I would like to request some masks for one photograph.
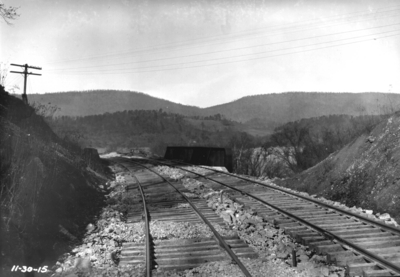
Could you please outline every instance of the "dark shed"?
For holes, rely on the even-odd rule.
[[[232,172],[232,157],[230,149],[214,147],[190,146],[168,146],[164,157],[165,159],[176,160],[180,160],[184,162],[193,164],[198,165],[221,166],[226,167],[228,171]]]

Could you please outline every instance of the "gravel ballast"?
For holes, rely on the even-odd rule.
[[[280,229],[275,228],[254,211],[237,202],[226,191],[221,197],[221,192],[212,190],[206,183],[193,179],[194,175],[187,174],[183,171],[168,167],[154,167],[166,177],[182,183],[190,192],[186,194],[190,198],[203,198],[212,209],[224,219],[225,225],[213,225],[222,236],[232,236],[237,235],[258,253],[259,257],[255,259],[242,258],[242,262],[253,276],[324,276],[335,277],[344,276],[344,269],[326,264],[326,258],[316,255],[306,247],[296,243]],[[116,179],[108,184],[107,205],[99,215],[96,221],[89,225],[81,244],[74,246],[71,251],[62,257],[54,268],[54,276],[66,277],[99,276],[103,277],[114,276],[143,276],[144,270],[144,265],[122,267],[117,265],[123,242],[132,242],[137,243],[144,242],[143,223],[127,223],[126,218],[128,211],[132,212],[132,204],[136,203],[140,197],[135,190],[125,190],[132,177],[123,168],[115,166],[114,171]],[[166,221],[154,221],[149,224],[154,242],[166,240],[175,240],[212,237],[212,233],[206,225],[201,223],[172,222]],[[199,267],[183,271],[167,271],[153,270],[153,276],[243,276],[238,266],[228,261],[206,263]],[[291,267],[292,250],[296,250],[297,267]],[[204,174],[210,171],[197,168],[197,172]],[[188,208],[187,203],[179,204],[183,208]],[[140,206],[136,206],[137,213],[141,212]]]
[[[175,178],[181,181],[185,187],[202,198],[207,199],[208,205],[213,208],[238,235],[238,236],[250,245],[259,255],[258,259],[242,261],[246,264],[250,263],[248,268],[253,276],[322,276],[337,277],[344,276],[345,272],[343,268],[327,264],[326,257],[317,255],[305,246],[297,243],[289,236],[285,235],[283,229],[277,228],[264,220],[256,211],[252,210],[237,202],[228,193],[212,190],[207,184],[187,176],[194,176],[178,169],[168,168],[163,167],[157,170],[167,177]],[[176,276],[202,276],[201,274],[206,273],[204,276],[243,276],[240,270],[237,266],[224,262],[218,262],[213,265],[209,264],[177,274]],[[297,267],[292,267],[292,255],[294,249],[296,254]],[[196,172],[204,174],[211,172],[202,168]],[[214,272],[217,268],[222,270]]]

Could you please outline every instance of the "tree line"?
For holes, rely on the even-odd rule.
[[[384,116],[374,115],[353,116],[347,115],[333,115],[304,119],[287,123],[275,128],[273,133],[266,137],[259,137],[253,136],[243,131],[243,125],[227,120],[220,114],[205,117],[195,116],[188,117],[180,114],[166,112],[161,109],[157,110],[134,110],[79,117],[70,117],[66,116],[56,117],[47,116],[48,122],[56,133],[67,141],[76,142],[85,147],[105,148],[109,151],[114,151],[120,148],[150,147],[153,153],[163,156],[166,146],[192,146],[197,145],[232,148],[233,164],[235,173],[257,176],[265,176],[270,178],[291,176],[315,165],[363,133],[371,131],[377,123],[382,120]]]
[[[157,110],[134,110],[79,117],[70,117],[66,116],[54,117],[50,116],[46,117],[50,125],[57,134],[67,140],[75,141],[85,147],[107,148],[110,151],[122,147],[132,148],[135,147],[149,147],[156,153],[160,155],[164,154],[164,150],[167,145],[200,145],[222,147],[226,147],[231,135],[238,132],[232,124],[225,122],[221,115],[212,116],[205,118],[195,120],[199,124],[194,124],[186,117],[180,114],[166,112],[161,109]],[[213,121],[219,128],[206,128],[207,121]]]
[[[234,170],[238,173],[256,176],[265,176],[270,178],[277,177],[285,177],[298,173],[315,165],[326,158],[332,153],[340,149],[363,133],[371,131],[384,117],[379,115],[349,116],[350,115],[330,115],[290,122],[276,128],[273,134],[260,144],[255,143],[251,136],[243,134],[239,137],[233,137],[230,144],[232,148],[234,159]]]

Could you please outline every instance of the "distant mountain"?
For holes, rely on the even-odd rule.
[[[106,113],[110,113],[127,110],[157,110],[161,109],[167,112],[176,113],[193,116],[194,115],[201,115],[201,108],[179,104],[166,100],[150,96],[143,93],[130,91],[108,90],[91,90],[93,91],[49,93],[43,94],[32,94],[28,96],[30,103],[37,102],[37,103],[46,104],[50,103],[60,108],[55,115],[62,116],[81,116],[94,115]]]
[[[244,97],[232,102],[203,109],[206,114],[212,114],[219,113],[230,119],[240,122],[253,121],[257,118],[271,123],[280,124],[305,118],[317,117],[325,115],[340,114],[354,115],[379,114],[393,112],[400,109],[400,94],[378,93],[330,93],[290,92],[286,93],[258,95]]]
[[[56,115],[79,116],[93,115],[128,110],[161,110],[172,113],[177,113],[187,116],[207,116],[220,114],[228,119],[240,122],[247,122],[246,126],[250,126],[252,134],[271,132],[276,127],[285,123],[301,119],[336,114],[359,115],[370,115],[386,113],[390,113],[400,109],[400,94],[382,93],[338,93],[294,92],[248,96],[228,103],[207,108],[202,108],[184,105],[153,97],[143,93],[128,91],[106,90],[94,90],[83,92],[71,92],[40,94],[29,95],[29,101],[45,104],[50,103],[60,108]]]

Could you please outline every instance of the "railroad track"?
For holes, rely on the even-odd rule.
[[[126,190],[139,190],[141,199],[132,205],[131,210],[128,214],[128,223],[144,222],[146,237],[146,243],[123,243],[119,265],[146,265],[146,276],[151,276],[153,270],[181,270],[193,268],[212,261],[230,260],[237,264],[245,276],[252,276],[238,258],[256,258],[257,254],[237,236],[223,237],[217,232],[213,225],[217,224],[224,225],[223,221],[207,204],[205,200],[196,198],[189,198],[184,194],[191,194],[182,184],[169,181],[142,163],[121,159],[113,159],[120,165],[130,172],[132,179]],[[154,241],[151,236],[151,223],[155,221],[205,223],[215,236],[211,238],[207,237],[192,239],[181,239]]]
[[[297,240],[315,250],[318,254],[326,255],[328,260],[346,268],[346,275],[351,276],[400,276],[400,230],[396,228],[368,218],[367,216],[354,213],[336,206],[332,206],[308,196],[304,196],[276,186],[269,185],[243,177],[205,167],[201,167],[209,171],[205,175],[187,168],[190,164],[173,161],[146,159],[156,165],[165,165],[178,168],[188,173],[192,177],[197,179],[213,189],[229,191],[235,200],[255,210],[267,220],[282,228]]]

